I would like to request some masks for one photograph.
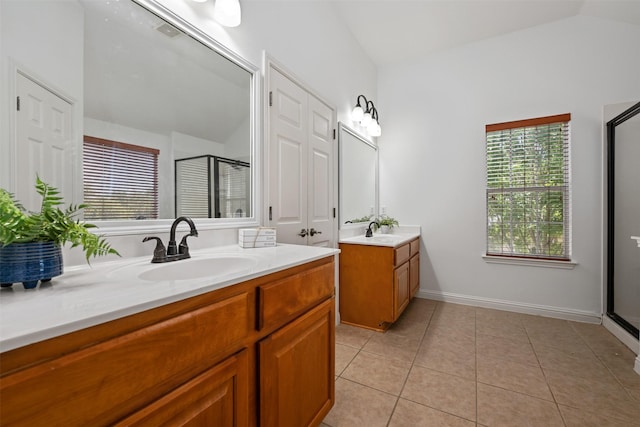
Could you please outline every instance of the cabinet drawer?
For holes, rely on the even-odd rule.
[[[248,293],[242,293],[144,328],[32,367],[2,378],[0,385],[0,401],[3,425],[103,425],[112,424],[123,416],[159,398],[199,373],[202,369],[236,350],[248,335],[250,329],[249,320],[250,299]]]
[[[410,242],[410,256],[412,257],[417,254],[419,253],[420,244],[420,240],[419,238]]]
[[[292,318],[334,294],[334,263],[331,262],[259,287],[258,292],[259,303],[257,321],[258,319],[258,330],[280,326]]]
[[[395,261],[394,266],[398,266],[409,260],[410,256],[410,244],[408,243],[395,249],[394,256]]]

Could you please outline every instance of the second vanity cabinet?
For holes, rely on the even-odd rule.
[[[318,426],[334,403],[334,339],[335,335],[334,262],[331,256],[238,284],[3,353],[0,378],[0,410],[2,425],[127,426],[185,425],[202,426]]]
[[[419,237],[395,247],[363,244],[340,243],[340,313],[342,322],[375,330],[383,331],[396,321],[419,289],[419,252],[420,242]]]

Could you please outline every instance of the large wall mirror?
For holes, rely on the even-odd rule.
[[[377,211],[377,197],[378,151],[375,145],[341,122],[339,128],[339,191],[340,211],[339,215],[341,228],[347,227],[351,224],[368,221]]]
[[[36,173],[63,190],[64,199],[76,203],[84,201],[92,206],[85,210],[86,219],[102,227],[155,226],[182,214],[205,220],[198,223],[216,225],[256,222],[256,188],[259,159],[257,155],[259,77],[257,68],[222,46],[159,4],[148,0],[91,1],[50,0],[46,2],[7,1],[1,4],[3,23],[19,21],[22,28],[3,27],[3,54],[14,64],[7,81],[15,81],[16,95],[22,100],[22,110],[9,120],[16,131],[16,143],[10,150],[17,166],[12,174],[14,191],[20,199],[32,192]],[[41,109],[54,118],[50,130],[52,142],[43,145],[29,123],[21,123],[22,112],[28,117]],[[48,91],[58,98],[47,104]]]
[[[640,182],[640,103],[637,103],[607,122],[607,207],[607,315],[638,339],[640,326],[640,249],[636,241],[632,236],[640,236],[640,192],[637,187]]]

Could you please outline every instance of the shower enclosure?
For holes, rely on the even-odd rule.
[[[640,249],[636,240],[631,237],[640,235],[640,101],[607,122],[607,315],[614,321],[637,339],[639,335],[640,321]]]
[[[250,164],[242,161],[210,155],[199,156],[175,160],[176,217],[185,216],[196,218],[242,218],[251,216],[251,186]]]

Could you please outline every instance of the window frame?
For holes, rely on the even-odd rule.
[[[573,268],[575,264],[572,260],[571,229],[571,192],[570,131],[571,113],[556,115],[485,125],[485,165],[486,169],[485,180],[485,253],[483,258],[488,262],[523,265],[546,266],[557,268]],[[491,241],[490,206],[490,195],[495,194],[522,194],[525,198],[528,193],[539,193],[545,191],[553,191],[560,192],[562,196],[562,239],[563,254],[556,256],[552,255],[548,249],[545,253],[538,255],[523,253],[516,251],[491,251],[490,245]],[[566,127],[562,142],[563,161],[561,171],[557,167],[554,171],[562,173],[564,184],[558,185],[516,185],[511,180],[506,187],[490,187],[490,150],[489,134],[493,132],[510,130],[521,130],[525,132],[525,128],[535,128],[553,124],[562,124]],[[528,212],[525,207],[522,212]],[[532,223],[539,224],[540,220]]]

